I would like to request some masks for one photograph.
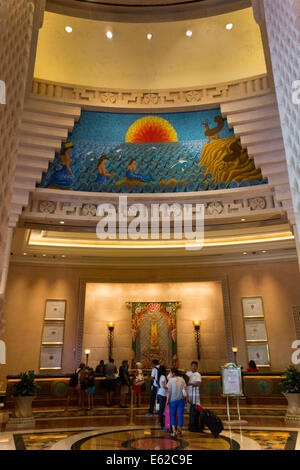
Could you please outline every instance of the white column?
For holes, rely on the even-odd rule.
[[[295,232],[299,243],[300,227],[300,0],[258,0],[264,7],[264,13],[268,36],[272,64],[284,143],[290,186],[297,229]]]
[[[19,135],[26,88],[29,76],[29,69],[32,74],[32,66],[30,69],[30,55],[36,51],[32,41],[38,39],[35,31],[41,24],[41,13],[45,3],[41,0],[0,0],[0,80],[5,83],[6,95],[5,104],[0,104],[0,227],[0,270],[5,264],[5,251],[8,245],[6,242],[11,206],[19,202],[12,199],[12,192],[18,151]],[[0,335],[3,328],[3,299],[0,298]],[[1,279],[6,279],[6,274],[0,272]]]

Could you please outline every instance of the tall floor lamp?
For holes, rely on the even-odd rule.
[[[115,322],[113,321],[107,323],[108,329],[108,350],[109,360],[112,356],[113,342],[114,332]]]
[[[193,320],[194,332],[195,338],[197,350],[197,357],[199,361],[200,359],[200,329],[201,321],[199,320],[195,320],[194,322]]]
[[[232,347],[232,351],[234,355],[234,364],[238,365],[237,364],[237,357],[238,347]]]
[[[90,349],[85,349],[86,361],[86,366],[88,366],[88,360],[90,353]]]

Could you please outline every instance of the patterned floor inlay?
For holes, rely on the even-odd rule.
[[[14,439],[16,450],[50,450],[53,445],[61,440],[65,439],[78,433],[78,431],[64,431],[62,432],[52,432],[38,433],[18,434],[14,434]]]
[[[296,444],[298,432],[294,431],[279,431],[257,430],[243,430],[243,435],[252,439],[259,443],[263,451],[264,450],[294,450]]]
[[[223,436],[216,439],[209,433],[196,433],[184,432],[182,437],[171,437],[169,433],[155,429],[149,430],[142,429],[138,430],[128,430],[103,433],[82,439],[72,445],[71,450],[122,450],[126,449],[131,450],[198,450],[237,450],[240,448],[239,444],[235,441]]]

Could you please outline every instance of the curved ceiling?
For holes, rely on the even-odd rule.
[[[118,23],[92,20],[46,12],[43,26],[39,34],[35,71],[36,78],[58,82],[92,87],[126,89],[155,89],[186,88],[237,80],[266,73],[266,68],[260,30],[254,19],[252,8],[237,11],[212,17],[164,23]],[[105,36],[108,30],[112,30],[113,38],[109,39]],[[194,33],[189,39],[185,33],[188,28]],[[65,26],[71,26],[74,30],[68,34],[65,30]],[[229,32],[226,28],[227,23],[233,23],[233,27]],[[151,40],[146,39],[147,32],[153,35]]]
[[[104,20],[131,22],[144,22],[171,21],[212,16],[244,8],[251,6],[251,0],[47,0],[47,10],[52,12],[74,16]]]

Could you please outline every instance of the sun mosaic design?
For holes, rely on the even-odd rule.
[[[125,142],[130,143],[140,143],[151,142],[155,143],[168,142],[177,142],[178,138],[177,133],[174,128],[167,120],[162,118],[158,116],[147,116],[137,120],[132,124],[128,130],[125,138]]]

